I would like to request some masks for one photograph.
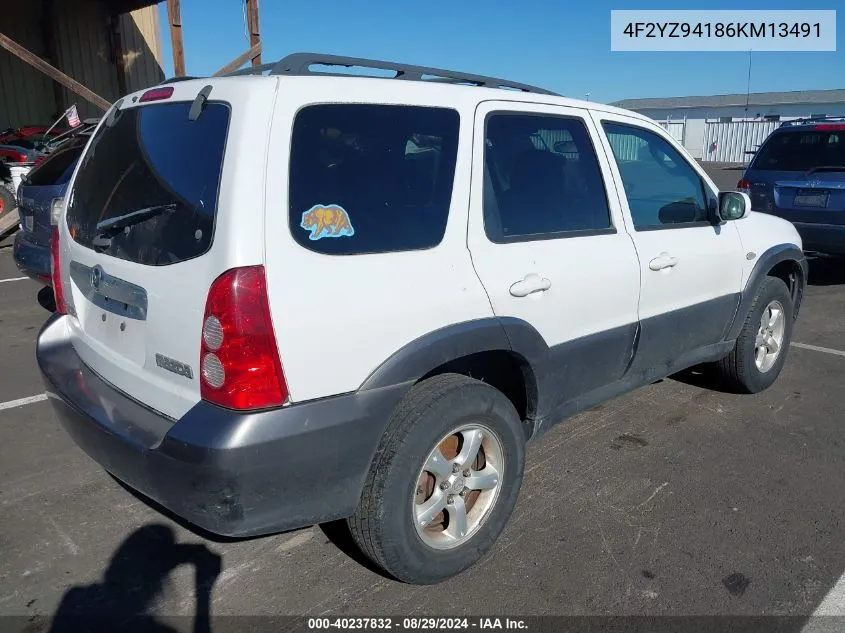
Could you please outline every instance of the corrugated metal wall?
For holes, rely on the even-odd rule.
[[[672,137],[680,143],[683,144],[685,139],[685,121],[659,121],[659,125],[665,129]]]
[[[157,7],[152,6],[126,14],[121,15],[119,25],[120,30],[121,46],[124,56],[124,62],[127,92],[133,92],[161,82],[165,78],[162,66],[162,49],[160,40]]]
[[[109,34],[109,20],[105,5],[94,0],[72,2],[58,2],[55,6],[55,38],[59,67],[65,73],[110,102],[115,101],[119,95],[116,67],[112,58]],[[101,110],[63,87],[63,100],[66,105],[76,104],[81,117],[96,117],[102,114]]]
[[[0,49],[0,129],[38,123],[49,120],[57,109],[52,81],[44,75],[5,50]],[[37,0],[27,0],[23,2],[4,2],[0,11],[2,18],[2,32],[14,40],[40,56],[46,57],[41,31],[41,2]]]
[[[636,161],[640,151],[646,147],[647,143],[642,139],[630,134],[624,134],[608,133],[607,137],[613,152],[616,159],[622,161]]]
[[[52,30],[57,59],[48,61],[65,73],[110,102],[120,98],[117,65],[113,55],[108,4],[97,0],[57,0],[54,4]],[[52,80],[0,48],[0,129],[32,123],[52,123],[54,114],[75,103],[82,118],[98,116],[103,113],[95,106],[63,87],[55,88]],[[127,91],[134,91],[160,82],[163,78],[160,39],[158,35],[158,8],[154,5],[119,17],[119,38],[124,57],[126,85]],[[47,59],[42,21],[43,5],[42,0],[19,0],[15,2],[4,2],[1,11],[3,32],[34,53]],[[56,92],[61,96],[61,103],[56,102]]]
[[[712,122],[708,121],[705,125],[703,155],[702,160],[706,162],[727,162],[742,163],[750,159],[751,155],[745,152],[756,150],[769,135],[774,130],[782,124],[776,121],[750,121]]]

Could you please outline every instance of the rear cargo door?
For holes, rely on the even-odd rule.
[[[157,100],[122,107],[110,123],[107,116],[88,146],[69,190],[60,259],[69,310],[76,318],[69,320],[77,353],[89,367],[126,394],[172,418],[178,418],[200,399],[198,368],[202,320],[207,292],[213,280],[230,266],[262,264],[263,250],[247,246],[260,243],[261,225],[249,221],[251,216],[261,218],[260,196],[253,201],[251,191],[262,191],[264,146],[275,92],[275,80],[264,78],[213,80],[211,93],[195,119],[189,115],[196,96],[209,80],[181,82],[172,86],[173,94]],[[249,139],[249,144],[231,141]]]

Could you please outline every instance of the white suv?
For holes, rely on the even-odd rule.
[[[468,568],[489,550],[509,519],[521,485],[526,442],[576,412],[693,365],[711,362],[732,388],[753,393],[772,385],[783,366],[807,276],[800,238],[791,223],[751,211],[745,193],[719,193],[705,173],[661,127],[646,117],[600,104],[569,100],[529,86],[478,76],[357,59],[301,54],[231,76],[170,82],[123,98],[104,116],[73,177],[53,244],[57,312],[38,336],[37,357],[59,419],[76,442],[114,476],[200,528],[229,537],[266,534],[345,517],[361,550],[393,576],[409,583],[435,583]],[[398,79],[322,74],[313,64],[395,69]]]

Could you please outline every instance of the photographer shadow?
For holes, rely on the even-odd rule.
[[[192,630],[197,633],[210,633],[211,590],[221,571],[221,557],[203,545],[177,543],[172,528],[159,524],[152,524],[140,528],[127,537],[113,555],[101,581],[90,585],[71,587],[64,595],[52,619],[49,633],[112,633],[116,631],[123,633],[169,633],[178,631],[158,619],[151,612],[156,598],[161,594],[172,571],[183,564],[193,565],[195,569],[196,610]]]

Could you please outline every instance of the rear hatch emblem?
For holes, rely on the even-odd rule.
[[[93,289],[99,290],[103,277],[104,273],[102,266],[96,264],[91,270],[91,285]]]
[[[157,353],[155,355],[156,365],[164,369],[185,377],[189,379],[193,378],[192,368],[187,364],[165,356],[161,354]]]

